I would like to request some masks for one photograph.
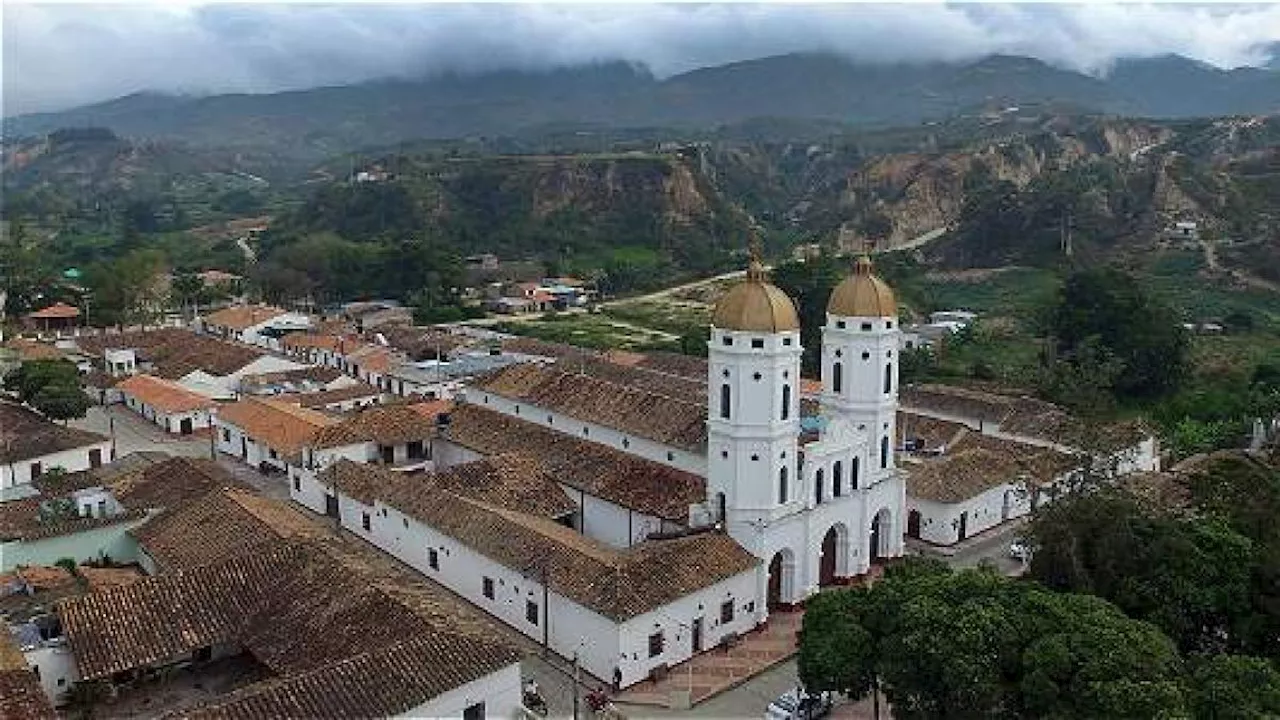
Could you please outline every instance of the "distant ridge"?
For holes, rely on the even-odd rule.
[[[963,63],[860,64],[832,54],[792,54],[709,67],[658,80],[646,68],[615,62],[538,72],[512,70],[471,76],[453,74],[420,80],[388,80],[260,95],[241,94],[186,97],[141,93],[61,112],[20,116],[4,121],[5,137],[40,135],[61,127],[103,126],[130,137],[178,140],[202,145],[267,147],[286,152],[325,153],[415,139],[514,134],[533,127],[576,124],[603,127],[708,127],[760,118],[819,120],[871,126],[910,125],[1000,105],[1053,104],[1106,113],[1168,118],[1280,112],[1280,70],[1251,68],[1222,70],[1176,55],[1118,61],[1107,76],[1097,77],[1055,67],[1031,58],[999,55]]]

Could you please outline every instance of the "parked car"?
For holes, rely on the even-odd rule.
[[[1018,538],[1013,541],[1009,548],[1009,553],[1011,558],[1025,562],[1029,562],[1031,555],[1031,549],[1030,544],[1026,539]]]
[[[797,688],[782,695],[770,703],[766,711],[766,720],[812,720],[823,717],[830,713],[834,703],[833,697],[830,692],[823,692],[812,694],[806,692],[802,689]]]

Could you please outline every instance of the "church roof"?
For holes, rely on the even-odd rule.
[[[718,329],[758,332],[785,332],[798,330],[800,325],[798,316],[793,302],[783,291],[767,281],[763,268],[757,259],[753,259],[748,268],[745,280],[736,284],[717,302],[712,315],[712,325]]]
[[[873,273],[873,266],[870,258],[864,255],[856,261],[853,274],[848,277],[833,290],[828,303],[827,312],[832,315],[848,317],[897,317],[897,308],[895,296],[891,288]]]

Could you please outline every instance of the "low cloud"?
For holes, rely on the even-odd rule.
[[[717,64],[798,51],[831,51],[864,61],[960,60],[995,53],[1031,55],[1056,65],[1101,73],[1117,58],[1177,53],[1222,67],[1265,64],[1280,38],[1280,5],[1191,6],[1178,4],[986,5],[911,4],[885,5],[488,5],[134,5],[130,6],[10,4],[3,17],[3,113],[7,115],[64,108],[144,90],[187,93],[264,92],[348,83],[380,77],[416,77],[446,71],[474,72],[511,68],[541,69],[598,61],[621,60],[644,64],[660,77]]]

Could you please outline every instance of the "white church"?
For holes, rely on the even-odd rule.
[[[897,307],[893,293],[864,256],[831,295],[823,335],[821,412],[801,418],[801,343],[799,318],[793,300],[768,281],[758,258],[714,308],[705,387],[699,378],[615,366],[591,375],[570,361],[509,366],[476,381],[430,437],[408,436],[401,423],[384,437],[368,436],[351,451],[314,442],[290,462],[291,495],[564,657],[578,657],[586,671],[615,687],[628,688],[700,653],[733,641],[767,622],[770,614],[798,607],[822,587],[847,583],[870,571],[874,563],[904,554],[905,479],[894,458],[898,384]],[[398,467],[399,444],[427,445],[411,466]]]
[[[715,307],[709,348],[707,485],[728,535],[768,565],[761,594],[769,608],[801,602],[821,586],[866,573],[874,560],[902,555],[905,485],[893,458],[898,383],[896,357],[898,336],[896,303],[891,289],[872,273],[871,261],[863,256],[849,276],[832,292],[823,331],[821,427],[817,441],[800,446],[800,323],[792,299],[768,281],[758,261],[753,260],[744,281],[732,288]]]

